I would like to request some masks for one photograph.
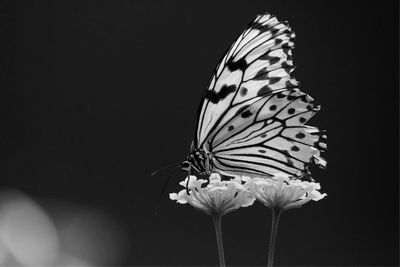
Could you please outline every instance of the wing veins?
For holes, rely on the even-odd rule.
[[[260,174],[269,176],[273,176],[272,174],[265,172],[249,168],[245,167],[242,167],[238,168],[234,166],[224,163],[223,162],[216,158],[216,159],[219,163],[219,164],[232,168],[241,170],[250,170],[247,173],[256,174]],[[243,172],[245,173],[247,172],[246,171]]]
[[[231,154],[229,155],[241,156],[245,156],[259,158],[267,159],[273,161],[280,163],[283,165],[302,171],[302,169],[300,169],[293,165],[291,165],[287,162],[276,159],[275,158],[263,155],[254,154],[240,153],[234,153],[236,154]],[[220,158],[225,158],[223,157],[222,157]]]
[[[264,120],[258,121],[254,120],[253,123],[253,124],[250,124],[246,127],[230,136],[230,137],[221,141],[217,144],[213,146],[213,148],[217,147],[219,145],[224,142],[241,133],[245,131],[250,127],[254,125],[254,121],[255,122],[260,122],[264,121],[268,119],[273,119],[282,123],[282,126],[283,125],[287,124],[281,122],[284,121],[286,122],[287,119],[283,120],[278,119],[276,116],[281,112],[289,105],[293,102],[301,97],[300,95],[289,102],[278,111],[276,112],[274,116],[271,116],[271,117]],[[224,127],[225,127],[228,122],[221,127],[220,128],[213,137],[211,141],[213,141],[217,133]],[[234,116],[228,121],[230,121],[238,116],[240,114],[238,114]],[[265,101],[267,102],[275,95],[274,93],[268,100]],[[263,100],[263,98],[261,98],[261,99],[254,102],[255,103],[258,101]],[[255,119],[257,118],[255,115]]]
[[[280,170],[280,171],[292,174],[293,173],[288,172],[288,171],[273,165],[265,164],[258,162],[249,161],[236,159],[231,159],[223,157],[219,157],[219,158],[227,160],[236,162],[249,163],[256,165],[267,167],[270,167],[274,169]]]
[[[252,132],[245,137],[238,139],[239,140],[236,140],[240,142],[233,142],[231,143],[239,144],[247,141],[240,141],[241,140],[248,138],[250,135],[257,131],[258,130],[256,130]],[[281,125],[279,125],[267,131],[263,132],[258,135],[253,138],[255,138],[261,135],[269,132],[278,128],[282,127],[282,123]],[[265,142],[264,140],[263,142]]]
[[[285,26],[282,22],[277,21],[277,23],[269,26],[269,27],[262,32],[259,29],[259,32],[252,38],[243,45],[238,51],[234,51],[233,55],[232,53],[232,58],[234,58],[238,53],[238,52],[242,50],[244,46],[245,46],[251,42],[256,38],[265,32],[270,30],[272,28],[281,24]],[[254,23],[252,23],[250,28],[253,30],[258,30],[253,28],[252,29]],[[271,33],[271,38],[267,40],[267,41],[271,39],[272,38],[272,34]],[[244,55],[246,56],[249,54],[247,53]],[[248,34],[251,32],[250,30]],[[253,50],[252,48],[251,52]]]
[[[217,134],[230,122],[240,114],[235,114],[235,115],[222,125],[223,126],[219,128],[213,136],[211,140],[210,139],[210,144],[213,142]],[[213,146],[214,147],[216,147],[223,142],[227,140],[226,138],[225,140],[224,140]],[[222,117],[221,118],[226,115],[226,114],[229,109],[228,107],[224,112]],[[256,100],[253,104],[259,101],[265,100],[264,97],[263,97],[258,100]],[[265,101],[271,100],[269,99],[273,97],[271,95],[265,95],[271,97]],[[249,126],[245,128],[241,131],[239,131],[240,134],[242,131],[247,129],[250,125]],[[234,98],[232,98],[232,100],[230,104],[230,106],[232,106],[232,102]],[[230,137],[236,136],[236,134],[235,134]],[[238,90],[235,94],[236,97]],[[220,122],[219,120],[218,123]]]

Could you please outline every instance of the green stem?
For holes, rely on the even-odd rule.
[[[213,215],[212,216],[213,220],[215,229],[217,242],[218,248],[219,259],[220,265],[221,267],[225,267],[226,266],[225,261],[223,243],[221,225],[221,220],[222,218],[220,214],[215,214]]]
[[[281,211],[279,208],[273,208],[272,211],[272,223],[270,235],[269,247],[268,258],[268,262],[267,266],[270,267],[274,266],[273,265],[274,257],[274,253],[275,249],[276,239],[278,227],[279,219]]]

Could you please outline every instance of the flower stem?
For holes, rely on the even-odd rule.
[[[218,248],[219,259],[220,265],[221,267],[225,267],[226,266],[225,261],[223,244],[221,222],[222,216],[219,214],[213,214],[212,216],[214,224],[216,235],[217,242]]]
[[[277,233],[279,220],[281,209],[277,208],[273,208],[272,211],[272,223],[270,235],[269,247],[268,258],[268,262],[267,266],[272,267],[273,265],[276,240]]]

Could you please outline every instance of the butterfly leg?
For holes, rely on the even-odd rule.
[[[189,194],[189,184],[191,171],[191,167],[190,165],[187,171],[188,177],[187,175],[186,190],[188,196]]]
[[[210,167],[210,159],[208,156],[205,161],[205,168],[206,172],[211,172]]]
[[[206,151],[205,156],[205,173],[210,174],[213,172],[212,154],[210,152]]]

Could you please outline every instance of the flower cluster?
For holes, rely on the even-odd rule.
[[[271,178],[235,178],[229,181],[222,181],[219,174],[214,173],[209,176],[209,181],[202,179],[198,179],[194,176],[190,176],[189,181],[186,179],[179,184],[185,187],[189,187],[182,190],[177,194],[172,192],[169,197],[181,204],[188,203],[194,207],[210,215],[217,213],[222,216],[235,210],[241,207],[246,207],[252,205],[256,199],[263,204],[272,209],[277,208],[282,210],[286,210],[291,208],[300,207],[311,200],[318,201],[327,195],[319,193],[320,187],[319,183],[303,181],[296,179],[291,179],[287,175],[279,174]]]
[[[298,208],[311,200],[317,201],[323,198],[327,195],[326,193],[322,194],[318,191],[321,188],[319,183],[303,181],[296,179],[290,179],[290,177],[283,174],[277,174],[274,179],[254,178],[249,180],[248,186],[253,194],[259,202],[272,209],[277,208],[281,210],[286,210],[292,208]]]
[[[220,175],[214,172],[209,178],[209,181],[202,179],[198,179],[194,176],[190,176],[189,181],[186,179],[179,184],[189,188],[181,190],[178,194],[174,193],[170,193],[170,198],[177,201],[179,203],[184,204],[188,203],[196,208],[197,208],[210,215],[217,213],[221,216],[236,210],[241,207],[246,207],[252,205],[255,200],[255,198],[245,186],[241,184],[240,179],[235,179],[228,181],[222,181]]]
[[[187,203],[211,216],[212,216],[215,228],[220,262],[220,266],[225,267],[225,261],[222,237],[221,222],[222,216],[243,207],[247,207],[252,205],[257,200],[267,207],[272,209],[272,219],[270,241],[268,256],[268,266],[273,266],[275,243],[280,213],[285,210],[297,207],[300,207],[311,200],[318,201],[327,195],[319,193],[320,187],[319,183],[303,181],[298,179],[295,179],[283,174],[278,174],[270,178],[260,178],[236,177],[228,181],[223,181],[218,173],[212,173],[208,180],[198,179],[194,176],[190,176],[180,183],[185,188],[178,193],[171,193],[170,198],[181,204]]]

